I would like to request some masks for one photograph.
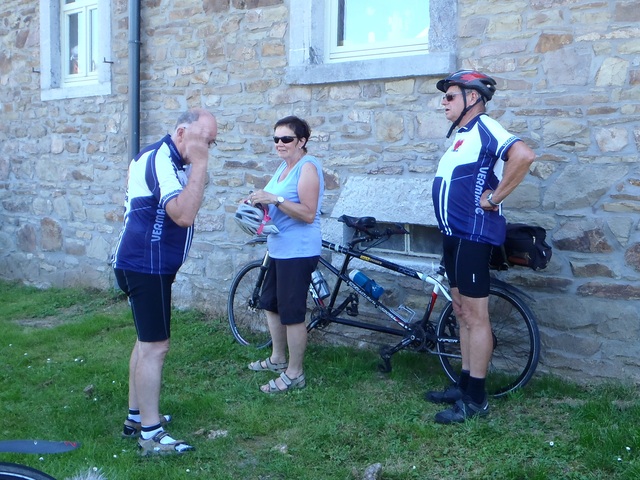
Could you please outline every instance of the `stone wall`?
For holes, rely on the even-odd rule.
[[[533,295],[544,342],[541,369],[574,378],[640,378],[638,347],[640,281],[640,174],[637,169],[640,140],[640,12],[635,1],[539,0],[530,1],[460,0],[458,4],[458,66],[481,69],[497,78],[499,90],[488,112],[532,146],[539,155],[526,180],[505,202],[508,220],[536,223],[547,228],[555,252],[550,266],[542,273],[513,269],[500,275]],[[421,210],[426,225],[432,221],[428,188],[419,189],[422,179],[428,185],[446,144],[446,125],[434,76],[296,87],[285,84],[289,0],[153,0],[142,3],[142,145],[155,140],[171,129],[180,111],[198,105],[214,111],[219,121],[219,146],[210,163],[210,178],[190,258],[176,278],[175,304],[224,314],[229,283],[237,267],[262,252],[242,244],[245,240],[231,218],[237,203],[249,190],[264,186],[277,163],[270,137],[274,121],[294,113],[310,121],[313,132],[309,151],[323,160],[327,186],[324,223],[327,235],[341,239],[335,218],[342,213],[376,215],[383,219],[419,223]],[[81,285],[112,289],[114,278],[107,263],[121,224],[127,159],[128,101],[128,2],[112,1],[112,96],[41,102],[39,90],[39,8],[36,0],[5,0],[0,8],[0,276],[43,287]],[[358,210],[371,202],[350,202],[340,196],[344,191],[365,193],[384,178],[407,182],[410,188],[381,190],[376,212]],[[336,206],[350,206],[351,211],[337,211]]]

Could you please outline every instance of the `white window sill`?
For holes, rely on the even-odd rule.
[[[61,88],[45,89],[41,90],[41,100],[44,101],[65,99],[87,97],[106,95],[111,95],[111,82],[105,83]]]
[[[321,64],[311,64],[296,66],[289,66],[284,79],[288,84],[299,85],[324,84],[364,80],[413,77],[420,76],[432,76],[446,74],[456,69],[456,59],[453,53],[430,53],[425,54],[355,61],[350,61]]]

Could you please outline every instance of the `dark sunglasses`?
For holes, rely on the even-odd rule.
[[[444,99],[448,102],[452,102],[455,98],[455,96],[462,95],[462,93],[455,93],[453,94],[447,94],[443,96],[443,100]]]
[[[296,139],[296,137],[290,136],[284,136],[280,137],[274,136],[273,139],[274,143],[276,144],[280,141],[285,144],[288,144],[292,142]]]

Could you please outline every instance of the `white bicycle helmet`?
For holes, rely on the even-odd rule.
[[[269,216],[267,207],[261,206],[262,208],[245,203],[242,203],[235,214],[234,218],[239,227],[246,233],[253,236],[258,235],[276,234],[280,232],[274,224],[270,223],[271,219]]]

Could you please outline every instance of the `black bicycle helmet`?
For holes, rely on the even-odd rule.
[[[456,121],[452,124],[446,137],[449,138],[454,129],[458,126],[462,119],[470,109],[480,102],[486,103],[491,100],[496,90],[496,82],[490,77],[480,72],[473,70],[460,70],[437,82],[436,87],[445,94],[451,85],[458,85],[462,90],[471,89],[476,91],[480,94],[480,98],[472,105],[467,105],[467,100],[466,95],[462,95],[464,104],[464,108]]]
[[[460,70],[439,81],[436,86],[441,91],[446,93],[446,92],[451,85],[456,85],[463,89],[472,89],[478,91],[486,103],[491,100],[496,90],[496,83],[494,79],[480,72],[473,70]]]

